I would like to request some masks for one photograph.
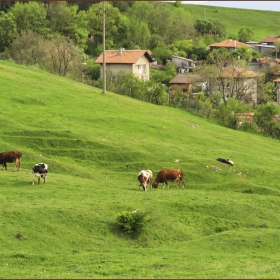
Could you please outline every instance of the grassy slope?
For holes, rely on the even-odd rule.
[[[231,130],[217,125],[214,121],[199,118],[177,109],[153,105],[108,92],[104,95],[100,90],[37,70],[0,61],[1,104],[0,119],[0,136],[1,150],[18,150],[23,152],[22,167],[19,172],[12,172],[12,165],[8,163],[8,171],[0,171],[1,231],[1,259],[0,274],[2,278],[244,278],[279,278],[279,214],[280,210],[279,167],[279,141]],[[160,188],[146,192],[138,190],[137,175],[141,169],[151,168],[155,175],[163,167],[182,168],[185,172],[187,189],[176,189],[173,182],[169,190]],[[113,231],[116,214],[124,210],[133,210],[137,208],[146,213],[150,220],[145,233],[137,240],[126,238]],[[31,186],[33,163],[44,162],[49,164],[50,174],[47,185]],[[231,168],[216,161],[217,156],[230,157],[235,163],[235,167]],[[208,170],[205,165],[221,167],[221,171]]]
[[[201,20],[206,18],[208,20],[216,20],[220,22],[226,26],[226,36],[229,37],[233,35],[237,36],[238,32],[241,28],[251,28],[253,32],[252,41],[260,41],[270,35],[279,35],[279,25],[280,21],[279,12],[272,11],[254,10],[255,6],[257,9],[258,2],[254,2],[252,5],[252,10],[246,9],[241,9],[220,7],[199,5],[191,4],[184,4],[183,7],[188,14],[192,15],[195,20],[197,19]],[[170,12],[176,15],[176,9],[172,3],[167,3],[167,6]]]

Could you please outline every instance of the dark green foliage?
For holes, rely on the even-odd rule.
[[[120,213],[117,214],[117,220],[116,225],[119,230],[124,233],[133,236],[137,236],[142,233],[146,225],[145,214],[146,213],[143,213],[137,209],[136,210],[130,211],[124,211]]]
[[[273,118],[275,118],[278,113],[279,115],[280,110],[279,106],[276,105],[272,103],[268,104],[262,104],[258,106],[255,112],[253,121],[254,121],[259,128],[265,133],[270,134],[273,132],[274,128],[277,130],[278,128],[278,124],[272,122]]]

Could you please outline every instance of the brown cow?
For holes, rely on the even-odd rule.
[[[3,164],[3,169],[7,170],[7,163],[15,163],[14,170],[12,171],[15,171],[16,167],[18,172],[20,167],[21,161],[22,153],[21,153],[17,151],[6,151],[8,152],[4,152],[0,153],[0,164]]]
[[[143,170],[138,173],[138,181],[140,182],[139,186],[139,190],[141,186],[143,187],[144,191],[147,191],[147,187],[150,183],[150,189],[152,189],[151,183],[152,185],[153,174],[151,170]]]
[[[165,183],[169,189],[168,181],[172,181],[170,182],[176,181],[177,183],[177,188],[178,188],[180,183],[182,184],[182,188],[186,187],[185,186],[184,178],[184,174],[182,170],[178,169],[162,169],[158,174],[155,181],[153,182],[152,186],[153,188],[157,188],[159,183],[163,183],[163,190],[165,187]]]

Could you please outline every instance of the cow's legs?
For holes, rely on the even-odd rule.
[[[166,183],[168,190],[169,188],[168,181],[165,181],[163,184],[163,189],[165,189],[165,185]]]

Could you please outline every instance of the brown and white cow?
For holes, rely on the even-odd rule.
[[[162,169],[158,174],[155,180],[152,185],[153,188],[157,188],[159,183],[163,183],[163,190],[165,187],[165,183],[169,189],[168,181],[174,182],[175,180],[177,183],[177,189],[179,186],[181,182],[183,189],[185,186],[184,178],[184,174],[182,170],[178,169]]]
[[[142,185],[144,191],[147,191],[147,186],[150,185],[150,189],[152,189],[151,183],[152,185],[153,174],[151,170],[141,170],[138,174],[138,181],[140,182],[139,186],[139,190]]]
[[[48,174],[48,165],[44,163],[38,163],[37,165],[36,163],[32,169],[32,172],[34,176],[33,178],[32,185],[34,185],[35,179],[38,178],[38,186],[40,183],[40,178],[42,178],[44,179],[44,183],[46,183],[46,179]]]
[[[0,164],[4,165],[3,166],[2,170],[3,169],[7,170],[7,163],[15,163],[14,170],[12,171],[15,171],[16,167],[18,172],[20,167],[21,161],[22,153],[21,153],[17,151],[9,151],[5,152],[1,152],[0,155]]]

